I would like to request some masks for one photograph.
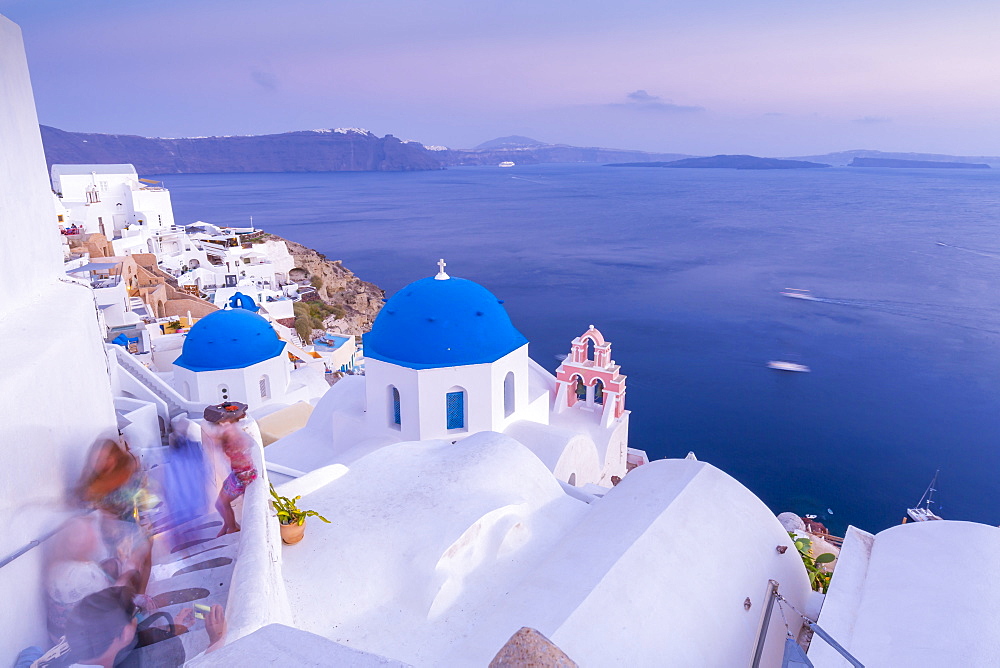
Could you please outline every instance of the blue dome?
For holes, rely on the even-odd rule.
[[[364,336],[365,356],[402,366],[417,369],[458,366],[493,362],[527,343],[527,339],[513,326],[506,311],[493,294],[475,282],[459,278],[441,280],[427,278],[409,284],[389,299],[377,317],[370,332]]]
[[[282,354],[285,344],[265,318],[245,309],[218,310],[196,322],[185,338],[181,355],[173,364],[193,371],[203,371],[244,368]]]

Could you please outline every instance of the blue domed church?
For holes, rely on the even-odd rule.
[[[487,289],[472,281],[447,275],[442,262],[438,275],[410,283],[387,301],[364,340],[366,363],[366,414],[371,428],[398,434],[400,440],[455,439],[480,431],[503,431],[517,420],[548,421],[549,397],[544,388],[530,394],[528,342],[512,323],[500,300]]]
[[[235,308],[216,311],[198,321],[186,336],[181,354],[174,362],[173,386],[189,401],[208,403],[235,401],[246,403],[252,410],[274,399],[283,397],[289,385],[292,364],[285,351],[286,343],[280,339],[272,326],[264,317],[244,308]]]

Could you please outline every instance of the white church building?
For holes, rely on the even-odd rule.
[[[609,394],[608,411],[593,399],[596,376],[591,379],[591,400],[568,404],[558,390],[560,380],[528,357],[529,341],[514,326],[500,300],[486,288],[472,281],[447,275],[442,259],[437,275],[409,283],[386,302],[364,340],[366,376],[339,382],[317,406],[309,423],[352,424],[332,442],[316,448],[299,449],[283,442],[274,446],[274,460],[294,469],[313,467],[356,455],[372,447],[395,442],[441,439],[457,443],[474,433],[502,432],[524,444],[562,481],[573,486],[595,485],[606,488],[626,474],[629,456],[627,439],[629,413],[624,407],[624,376],[617,375],[620,384]],[[593,328],[588,335],[602,338],[598,361],[587,359],[585,349],[578,366],[603,370],[601,355],[610,355],[610,345]]]

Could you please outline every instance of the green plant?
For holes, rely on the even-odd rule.
[[[165,325],[165,329],[169,332],[175,332],[179,331],[182,327],[180,321],[170,321]]]
[[[272,498],[272,504],[276,511],[279,522],[284,525],[294,524],[303,525],[307,517],[314,516],[327,523],[331,522],[314,510],[305,510],[298,508],[296,503],[301,497],[301,495],[291,498],[279,495],[271,484],[270,491]]]
[[[822,569],[823,566],[832,562],[836,559],[836,555],[826,552],[814,557],[812,554],[813,542],[808,538],[796,536],[793,532],[788,532],[791,537],[807,571],[812,589],[826,594],[833,574]]]

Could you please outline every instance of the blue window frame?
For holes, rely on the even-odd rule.
[[[458,391],[454,392],[448,392],[446,396],[447,429],[460,429],[465,427],[464,401],[465,391]]]
[[[401,418],[400,395],[397,388],[393,387],[392,390],[393,418],[394,424],[401,425]]]

